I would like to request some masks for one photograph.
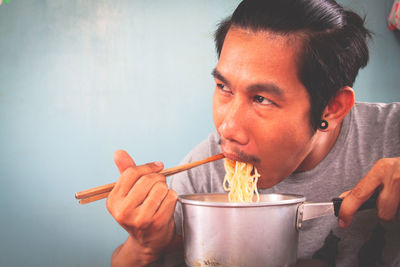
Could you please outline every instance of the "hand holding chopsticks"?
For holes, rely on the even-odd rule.
[[[80,200],[79,201],[80,204],[85,204],[102,199],[107,197],[110,192],[114,187],[116,183],[111,183],[109,184],[89,189],[75,193],[75,197]],[[218,160],[224,158],[224,154],[218,154],[208,158],[194,162],[189,163],[174,167],[162,170],[160,173],[166,176],[168,176],[184,171],[203,164]]]

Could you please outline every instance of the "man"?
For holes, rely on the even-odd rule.
[[[253,163],[261,175],[257,185],[261,193],[273,192],[302,194],[310,201],[326,201],[339,195],[344,198],[338,221],[333,216],[306,222],[300,234],[298,257],[306,259],[317,259],[331,266],[354,266],[368,264],[389,266],[395,262],[400,252],[400,226],[398,222],[387,222],[399,219],[400,185],[400,104],[378,104],[354,103],[353,84],[359,69],[368,63],[367,40],[370,34],[363,26],[363,20],[353,12],[345,10],[333,1],[327,0],[244,0],[230,17],[220,24],[215,37],[219,61],[212,73],[216,84],[213,100],[213,117],[217,133],[212,134],[186,157],[185,162],[201,159],[222,152],[232,160]],[[114,159],[122,175],[107,200],[107,207],[114,217],[129,234],[128,240],[114,252],[112,261],[115,266],[140,266],[156,261],[166,250],[181,249],[181,215],[179,206],[174,213],[178,193],[223,192],[222,182],[225,173],[222,160],[173,176],[169,190],[164,177],[158,173],[164,167],[159,161],[138,167],[125,151],[117,151]],[[356,213],[357,209],[377,190],[377,210]]]

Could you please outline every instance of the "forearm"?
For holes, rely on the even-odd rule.
[[[111,264],[113,267],[142,266],[148,265],[148,264],[157,260],[160,257],[150,249],[143,247],[130,236],[129,236],[127,240],[123,244],[116,248],[112,256]]]
[[[150,249],[143,247],[139,244],[130,236],[128,238],[125,243],[116,248],[112,256],[111,263],[112,267],[143,266],[149,265],[151,263],[155,263],[165,253],[169,253],[183,249],[182,240],[181,236],[175,235],[174,239],[169,246],[165,249],[167,250],[156,253]]]

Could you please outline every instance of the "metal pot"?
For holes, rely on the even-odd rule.
[[[187,265],[196,267],[205,266],[292,266],[296,265],[299,230],[303,221],[322,216],[337,214],[340,207],[341,199],[336,199],[332,202],[320,203],[305,203],[305,197],[300,195],[284,194],[260,194],[260,202],[244,203],[238,203],[228,202],[228,194],[193,194],[191,195],[181,195],[178,200],[182,203],[183,215],[183,228],[185,261]]]

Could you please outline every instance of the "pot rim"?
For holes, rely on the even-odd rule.
[[[228,193],[198,193],[192,194],[179,195],[178,201],[186,205],[202,206],[217,207],[251,207],[274,206],[296,204],[304,202],[306,199],[304,196],[295,194],[269,193],[264,194],[262,193],[259,194],[260,198],[260,202],[228,202]]]

